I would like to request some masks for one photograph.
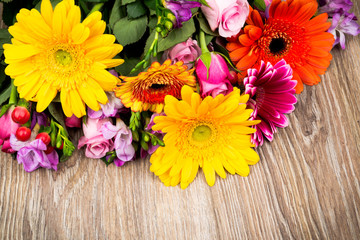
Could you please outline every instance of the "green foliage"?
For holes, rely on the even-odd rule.
[[[188,20],[190,21],[184,23],[182,28],[175,29],[169,33],[169,35],[165,38],[163,38],[159,39],[158,48],[158,52],[164,51],[172,47],[177,44],[185,41],[190,37],[192,36],[196,29],[194,23],[193,19]],[[155,35],[155,31],[153,31],[150,35],[146,43],[145,50],[145,52],[147,52],[153,40]]]
[[[63,126],[65,126],[64,115],[62,110],[61,105],[60,103],[56,103],[52,102],[48,107],[48,109],[53,118],[59,123]],[[66,132],[66,129],[65,130]]]
[[[126,15],[123,10],[122,12],[121,5],[121,0],[116,0],[111,11],[111,12],[109,20],[110,27],[113,29],[116,22],[120,20],[122,18],[126,16]]]
[[[3,44],[7,43],[11,43],[11,36],[7,29],[0,29],[0,55],[2,55],[4,50],[3,48]]]
[[[140,40],[144,34],[146,30],[147,26],[147,16],[142,16],[142,17],[135,19],[130,20],[126,17],[121,19],[115,23],[113,31],[118,41],[121,45],[125,46],[129,44],[134,43]]]
[[[11,85],[9,85],[9,86],[2,91],[1,90],[0,97],[0,105],[1,105],[6,102],[9,98],[11,93]]]
[[[144,15],[147,13],[147,10],[145,6],[141,1],[138,0],[134,2],[129,4],[125,7],[127,7],[128,18],[130,18],[134,19]]]
[[[264,1],[265,0],[254,0],[254,4],[253,2],[254,6],[255,6],[260,10],[265,11],[266,9],[266,5]]]
[[[137,1],[135,0],[122,0],[122,5],[126,5],[130,3]]]
[[[139,61],[139,59],[137,58],[124,58],[125,62],[119,66],[118,66],[114,69],[121,74],[119,75],[127,76],[131,73],[130,72],[136,65]]]

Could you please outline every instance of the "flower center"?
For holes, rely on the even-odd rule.
[[[59,49],[61,50],[57,50],[54,54],[55,59],[57,63],[62,65],[65,66],[70,65],[72,62],[72,57],[70,53],[66,51]]]
[[[164,84],[159,84],[155,83],[151,85],[150,88],[155,90],[162,89],[163,89],[168,85]]]
[[[286,48],[286,43],[284,39],[282,38],[276,38],[272,39],[269,45],[270,52],[274,54],[281,54]]]
[[[206,141],[210,139],[212,134],[212,131],[210,127],[206,125],[200,125],[195,128],[192,134],[192,138],[193,140],[198,142],[202,142]]]
[[[184,84],[177,80],[176,77],[170,74],[160,72],[156,72],[146,77],[146,80],[141,82],[136,85],[134,95],[143,102],[154,104],[157,103],[163,103],[166,95],[171,95],[179,99],[181,95],[181,88]]]

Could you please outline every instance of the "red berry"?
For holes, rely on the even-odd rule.
[[[54,149],[54,147],[50,145],[48,145],[46,150],[43,152],[46,154],[50,154]]]
[[[48,145],[51,141],[49,134],[45,132],[41,132],[43,133],[39,133],[36,137],[36,139],[40,139],[45,145]]]
[[[15,123],[24,124],[30,119],[30,114],[28,110],[24,107],[17,106],[13,111],[11,116],[12,118],[12,119]]]
[[[17,130],[15,135],[18,140],[22,141],[26,141],[30,138],[31,134],[31,130],[29,128],[25,127],[19,127]]]

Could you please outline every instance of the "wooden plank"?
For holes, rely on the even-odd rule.
[[[214,187],[208,187],[202,172],[187,189],[165,187],[149,170],[150,165],[147,159],[129,163],[120,168],[113,166],[106,167],[102,162],[85,158],[83,150],[77,152],[68,162],[60,165],[57,172],[40,169],[30,174],[23,171],[22,166],[6,154],[0,153],[0,239],[206,239],[360,239],[360,187],[359,183],[360,169],[360,109],[358,97],[360,96],[360,38],[347,37],[347,50],[343,51],[337,48],[332,51],[334,58],[329,69],[318,86],[306,87],[304,92],[299,96],[295,112],[289,116],[290,127],[279,130],[271,144],[267,143],[258,150],[262,160],[252,168],[249,177],[229,176],[223,181],[218,178]],[[355,2],[357,15],[359,16],[359,3]]]

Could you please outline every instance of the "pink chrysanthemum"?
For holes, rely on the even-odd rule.
[[[290,113],[295,109],[294,104],[298,101],[294,95],[295,93],[296,80],[292,80],[293,76],[293,72],[290,66],[283,59],[273,66],[269,61],[266,65],[262,60],[259,70],[255,69],[248,69],[248,77],[244,78],[245,93],[250,95],[250,98],[248,102],[248,107],[254,109],[252,116],[252,119],[257,120],[261,120],[260,124],[254,126],[257,130],[252,136],[252,141],[256,146],[263,145],[264,137],[271,141],[273,140],[273,135],[276,131],[276,127],[282,128],[288,126],[288,121],[284,114]]]

